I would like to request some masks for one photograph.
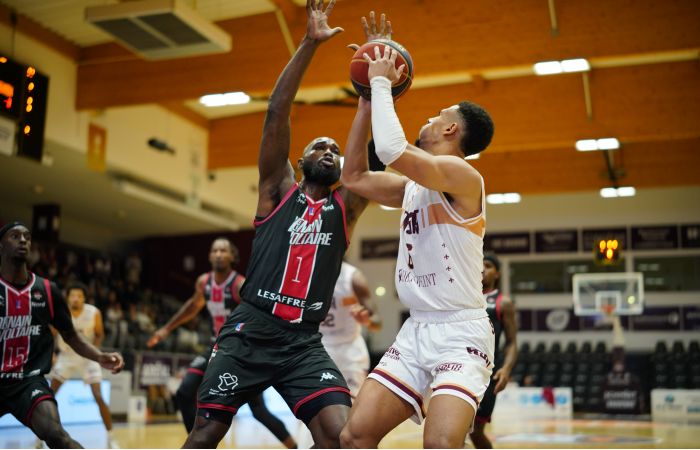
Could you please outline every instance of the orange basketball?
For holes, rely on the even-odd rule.
[[[368,78],[368,63],[363,59],[363,54],[367,53],[370,57],[374,58],[374,48],[379,46],[381,54],[383,54],[385,46],[390,46],[398,52],[398,56],[396,60],[395,67],[406,66],[399,80],[392,85],[392,94],[395,100],[403,95],[411,85],[413,76],[413,64],[411,56],[405,48],[397,42],[387,39],[376,39],[363,44],[355,53],[350,63],[350,78],[354,88],[359,95],[367,99],[371,98],[371,90]]]

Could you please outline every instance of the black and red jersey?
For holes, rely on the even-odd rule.
[[[70,312],[60,292],[53,283],[30,272],[30,279],[27,285],[19,288],[0,278],[0,383],[9,380],[18,380],[27,377],[46,374],[51,369],[54,340],[48,325],[54,326],[58,331],[69,330],[73,328]]]
[[[498,288],[483,294],[486,301],[486,310],[494,328],[495,337],[494,358],[499,354],[499,348],[500,338],[503,331],[502,308],[503,295]]]
[[[218,335],[221,328],[230,314],[242,300],[239,294],[239,288],[246,278],[234,270],[229,275],[223,283],[217,285],[213,271],[205,275],[202,288],[204,297],[206,301],[206,306],[211,318],[213,331],[214,336]]]
[[[266,217],[255,222],[256,231],[246,278],[241,293],[245,301],[285,321],[317,328],[327,315],[336,281],[348,243],[345,206],[340,194],[335,190],[326,198],[316,201],[309,197],[295,184],[272,213]]]

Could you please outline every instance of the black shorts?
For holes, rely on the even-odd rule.
[[[193,373],[197,375],[203,376],[206,370],[212,349],[213,345],[209,347],[203,352],[192,360],[187,370],[187,372]]]
[[[307,423],[324,407],[335,404],[352,405],[348,387],[342,375],[323,347],[320,333],[293,329],[294,325],[282,326],[271,315],[243,302],[229,318],[218,338],[198,393],[198,415],[224,422],[230,421],[240,406],[262,393],[268,387],[273,386],[285,401],[296,417]]]
[[[490,423],[492,414],[495,406],[496,398],[495,389],[495,385],[498,383],[492,378],[488,387],[486,390],[477,410],[475,420],[481,422],[486,423]],[[497,369],[494,369],[494,375]]]
[[[9,382],[5,381],[0,381],[0,417],[8,413],[12,414],[15,418],[26,426],[30,426],[32,414],[36,406],[41,402],[45,400],[49,400],[55,402],[54,393],[51,389],[47,380],[42,376],[33,376],[22,380]]]

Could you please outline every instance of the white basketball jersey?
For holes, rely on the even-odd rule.
[[[95,331],[96,316],[99,311],[95,306],[85,303],[82,311],[80,315],[76,317],[72,317],[72,321],[75,329],[88,343],[94,343]],[[74,350],[65,343],[59,334],[57,340],[60,353],[66,357],[72,357],[81,358]]]
[[[400,244],[395,275],[396,288],[401,302],[410,309],[420,311],[446,311],[470,309],[482,309],[486,306],[482,291],[483,251],[483,239],[485,232],[485,192],[482,178],[482,191],[481,214],[469,219],[463,219],[451,206],[443,193],[428,189],[412,181],[406,184],[402,208],[402,219],[400,233]]]
[[[339,343],[345,343],[353,340],[361,333],[361,325],[354,319],[350,313],[350,306],[359,303],[352,286],[352,279],[353,275],[357,269],[353,266],[343,261],[341,268],[340,274],[336,282],[330,309],[326,318],[320,325],[319,330],[322,334],[322,341],[324,345],[331,345]]]

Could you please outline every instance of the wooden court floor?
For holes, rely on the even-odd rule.
[[[646,421],[580,420],[523,420],[504,423],[494,423],[487,428],[487,433],[492,437],[496,448],[700,448],[700,424],[690,425],[655,423]],[[114,435],[121,448],[180,448],[186,437],[184,427],[179,423],[155,424],[132,424],[115,424]],[[218,448],[283,448],[273,436],[249,415],[235,419],[230,431]],[[407,421],[396,429],[382,441],[380,448],[422,448],[421,427]],[[106,436],[102,425],[75,425],[67,427],[68,432],[83,445],[89,448],[105,448]],[[2,428],[0,432],[0,448],[33,448],[35,441],[31,432],[23,428]],[[291,415],[282,418],[291,432],[296,435],[298,422]]]

